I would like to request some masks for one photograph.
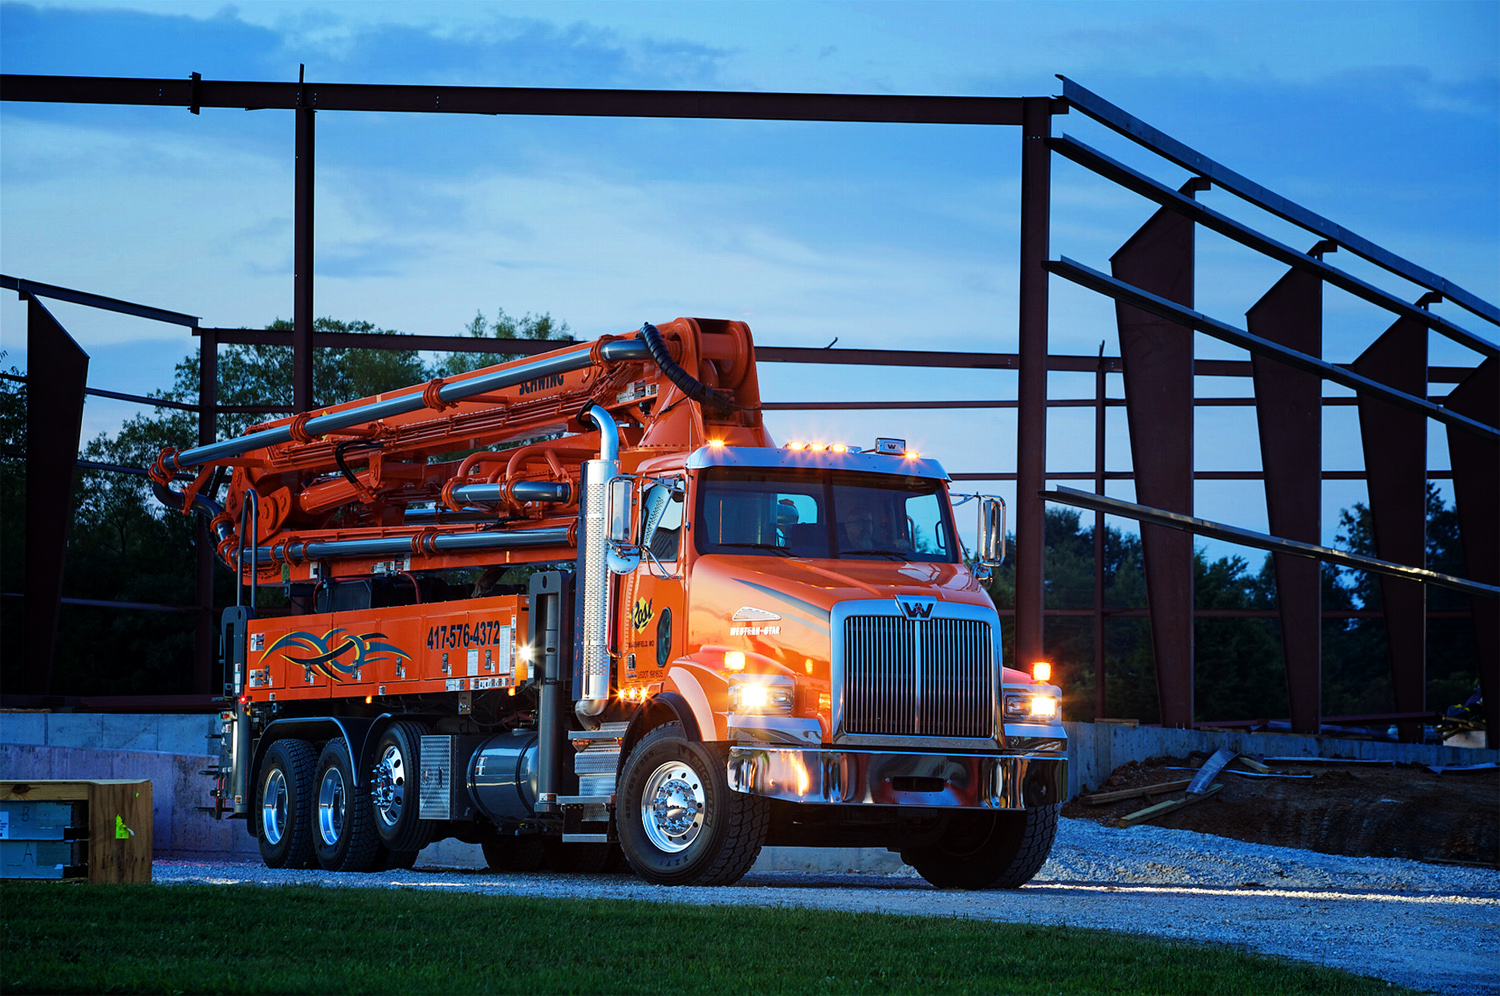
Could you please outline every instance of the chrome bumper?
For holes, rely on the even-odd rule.
[[[993,809],[1025,809],[1064,801],[1067,782],[1067,757],[1011,753],[994,755],[944,754],[850,750],[818,750],[757,746],[732,746],[728,767],[728,782],[733,791],[789,801],[814,804]]]

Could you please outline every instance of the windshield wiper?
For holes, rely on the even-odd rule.
[[[742,543],[722,542],[714,545],[723,548],[737,548],[763,550],[768,550],[785,557],[792,557],[791,552],[788,548],[769,543]]]
[[[885,556],[904,561],[909,559],[910,551],[902,551],[883,549],[870,549],[849,548],[840,550],[840,556],[849,554],[858,555],[874,555]]]

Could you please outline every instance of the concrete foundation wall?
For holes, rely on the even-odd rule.
[[[126,778],[152,780],[154,857],[187,860],[260,859],[257,847],[242,821],[217,821],[194,808],[210,804],[208,779],[198,773],[213,762],[206,738],[216,724],[214,716],[35,713],[0,713],[0,780]],[[1099,787],[1118,765],[1161,755],[1182,756],[1194,751],[1210,753],[1224,746],[1248,754],[1381,760],[1438,765],[1453,765],[1500,761],[1500,751],[1344,740],[1321,737],[1239,732],[1175,730],[1106,724],[1066,723],[1070,744],[1069,798]],[[786,847],[765,849],[754,870],[885,873],[901,868],[899,856],[880,849],[823,849]],[[419,866],[482,867],[485,863],[479,847],[451,840],[430,845],[418,859]]]

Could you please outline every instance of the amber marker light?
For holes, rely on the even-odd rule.
[[[914,450],[906,450],[904,455],[906,459],[915,459],[919,458],[919,452]]]
[[[723,439],[710,439],[708,442],[709,447],[715,449],[722,448],[725,444]]]
[[[844,453],[848,452],[848,448],[846,444],[836,443],[829,447],[832,452],[840,453]]]
[[[793,441],[786,444],[786,449],[797,451],[805,448],[806,444],[800,441]]]
[[[1032,670],[1032,677],[1035,682],[1041,683],[1050,682],[1052,675],[1052,667],[1049,662],[1041,661],[1033,663]]]
[[[724,666],[727,670],[736,671],[742,671],[745,666],[745,653],[738,651],[730,651],[725,653]]]

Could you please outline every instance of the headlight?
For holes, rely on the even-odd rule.
[[[736,714],[779,715],[792,715],[796,691],[790,679],[774,676],[756,675],[734,680],[729,687],[729,711]]]
[[[1007,692],[1004,699],[1004,714],[1007,719],[1018,720],[1033,718],[1051,719],[1057,717],[1059,710],[1059,702],[1054,696],[1042,694]]]

